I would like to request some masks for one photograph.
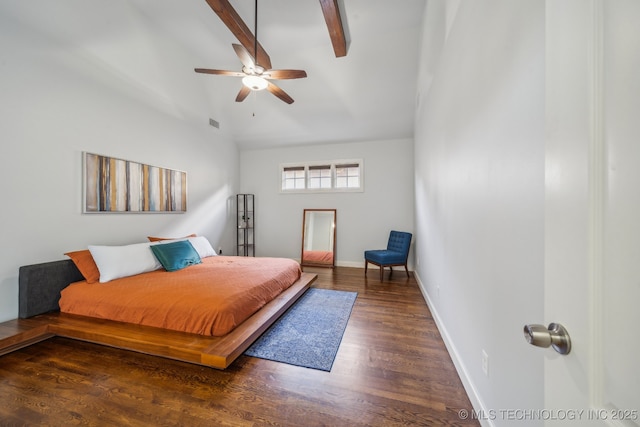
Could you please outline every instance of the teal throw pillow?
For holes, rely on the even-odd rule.
[[[179,241],[154,245],[150,246],[155,256],[165,269],[170,272],[179,270],[192,265],[199,264],[202,262],[200,256],[193,246],[187,239],[183,241]]]

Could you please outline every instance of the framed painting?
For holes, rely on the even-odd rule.
[[[186,172],[159,167],[126,160],[84,152],[83,157],[83,213],[182,213],[187,211],[187,179]]]

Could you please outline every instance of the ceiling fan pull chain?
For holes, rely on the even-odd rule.
[[[251,99],[252,105],[252,117],[255,117],[255,113],[256,97],[257,96],[255,91],[252,91],[252,101]]]

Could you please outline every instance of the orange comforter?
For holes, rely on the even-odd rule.
[[[292,260],[281,258],[255,258],[215,256],[202,259],[202,263],[174,272],[160,270],[119,279],[106,283],[89,284],[84,281],[74,283],[62,290],[59,304],[62,312],[139,324],[211,336],[225,335],[298,280],[301,273],[299,264]]]

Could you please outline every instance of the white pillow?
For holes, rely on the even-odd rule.
[[[100,273],[100,283],[105,283],[118,278],[130,276],[156,270],[162,268],[161,264],[155,256],[150,248],[151,243],[147,242],[143,243],[121,246],[99,246],[89,245],[88,248],[97,266]]]
[[[215,251],[206,237],[202,236],[198,236],[196,237],[182,238],[178,239],[164,240],[150,243],[153,245],[160,244],[165,244],[177,241],[186,240],[190,241],[195,250],[197,251],[200,258],[203,258],[217,255]]]
[[[198,253],[201,259],[203,258],[217,255],[215,251],[206,237],[202,236],[199,236],[187,238]]]

